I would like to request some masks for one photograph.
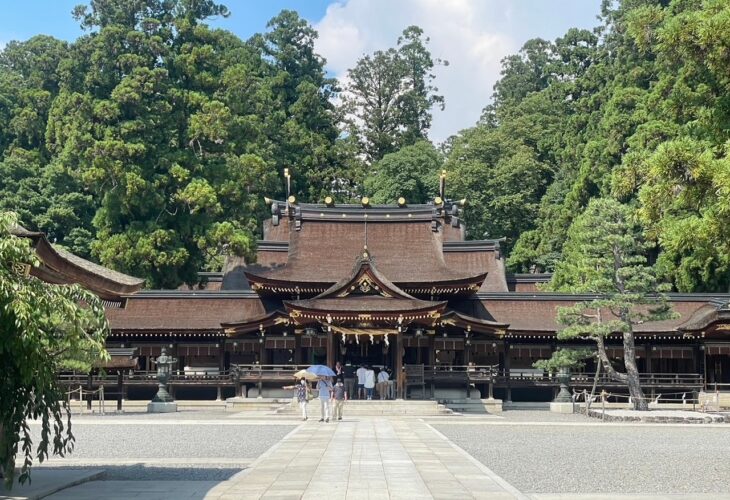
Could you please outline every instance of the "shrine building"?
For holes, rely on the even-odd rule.
[[[311,204],[270,200],[271,217],[265,221],[255,264],[238,257],[228,257],[222,273],[202,273],[199,289],[144,290],[142,281],[91,263],[50,244],[43,234],[19,229],[16,234],[30,238],[43,264],[32,273],[52,283],[80,283],[103,298],[111,328],[107,344],[113,359],[107,368],[115,368],[126,398],[149,399],[156,388],[154,361],[164,347],[179,361],[170,384],[178,399],[283,396],[282,387],[296,369],[315,364],[389,367],[395,374],[405,372],[407,397],[448,401],[492,396],[507,401],[550,401],[558,386],[556,379],[532,367],[536,360],[548,358],[559,347],[592,347],[591,341],[557,342],[556,309],[593,297],[539,291],[549,274],[507,274],[499,240],[466,240],[463,217],[464,203],[441,198],[429,204],[412,205],[401,199],[391,205],[373,205],[364,197],[361,204]],[[730,386],[730,294],[669,294],[677,319],[636,326],[637,358],[645,391],[651,395]],[[591,387],[595,365],[593,361],[573,375],[573,388]],[[64,383],[96,385],[105,383],[103,373],[89,377],[85,374],[63,374]],[[620,369],[623,352],[620,334],[608,338],[608,352]],[[599,384],[615,392],[623,388],[603,375]]]

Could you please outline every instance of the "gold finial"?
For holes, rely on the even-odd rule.
[[[332,197],[331,196],[327,196],[324,200],[326,206],[330,207],[334,205],[334,202]]]
[[[464,198],[460,200],[459,199],[458,204],[459,206],[464,207],[466,204],[468,199]]]
[[[446,177],[446,171],[447,170],[443,169],[440,175],[441,180],[442,179]]]
[[[289,197],[291,193],[291,177],[290,173],[289,168],[285,168],[284,171],[284,175],[286,182],[286,187],[287,197]]]
[[[406,205],[406,201],[404,197],[399,197],[397,201],[398,205],[402,207]]]
[[[443,199],[439,196],[438,196],[434,198],[434,202],[436,206],[444,204],[443,203]]]
[[[295,204],[296,202],[296,197],[294,195],[290,195],[287,199],[288,203],[291,204]]]
[[[268,206],[269,205],[273,202],[273,200],[267,197],[264,197],[265,202]]]
[[[361,203],[363,207],[366,207],[370,205],[370,201],[368,197],[367,196],[363,196],[361,200]]]

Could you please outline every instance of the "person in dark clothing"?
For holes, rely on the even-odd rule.
[[[332,395],[332,401],[334,409],[333,419],[342,420],[343,410],[345,402],[348,400],[348,394],[345,387],[342,379],[338,378],[336,384],[333,388]]]

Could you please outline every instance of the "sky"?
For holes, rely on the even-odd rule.
[[[435,84],[447,102],[445,111],[435,110],[430,137],[439,142],[474,124],[489,101],[500,72],[500,60],[510,54],[517,52],[524,42],[532,38],[556,39],[572,27],[591,29],[596,26],[601,0],[228,0],[221,0],[232,12],[228,18],[211,20],[210,24],[233,32],[243,39],[265,30],[267,21],[283,9],[296,10],[320,32],[315,48],[327,61],[327,71],[341,79],[363,54],[395,46],[399,34],[405,27],[415,24],[421,27],[430,39],[429,47],[434,57],[447,60],[448,66],[437,66]],[[83,0],[2,0],[3,9],[0,14],[0,49],[10,40],[24,40],[36,34],[46,34],[70,41],[83,34],[69,12]]]

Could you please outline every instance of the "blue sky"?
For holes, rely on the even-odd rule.
[[[393,46],[401,30],[412,23],[421,26],[431,39],[430,49],[435,56],[449,61],[449,66],[436,68],[436,84],[446,99],[446,111],[435,111],[431,137],[438,142],[475,122],[490,98],[495,81],[499,78],[500,60],[518,49],[526,40],[536,37],[554,39],[571,27],[592,28],[597,24],[600,0],[265,0],[222,0],[232,13],[229,18],[212,20],[211,24],[232,31],[244,39],[265,29],[266,22],[284,8],[295,10],[312,23],[320,34],[316,49],[328,60],[328,72],[342,79],[362,54]],[[82,33],[70,13],[74,6],[84,0],[3,0],[0,15],[0,47],[12,39],[22,40],[41,33],[72,41]]]

